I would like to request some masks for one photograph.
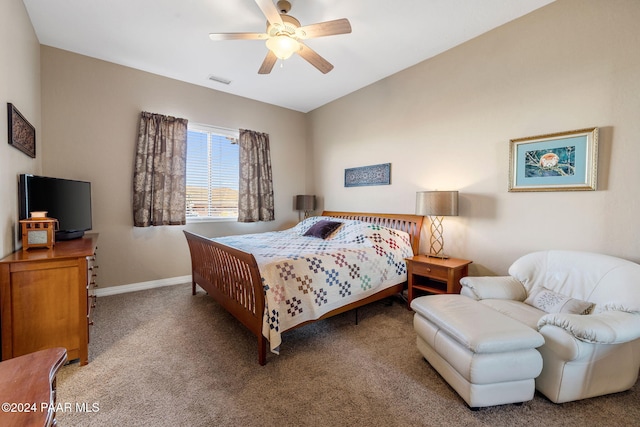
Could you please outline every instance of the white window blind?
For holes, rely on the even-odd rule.
[[[239,161],[238,132],[209,126],[189,123],[187,141],[186,216],[188,221],[223,219],[235,219],[238,215]]]

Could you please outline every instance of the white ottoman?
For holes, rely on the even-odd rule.
[[[535,390],[535,379],[542,371],[542,358],[536,348],[544,344],[544,337],[536,331],[513,319],[462,295],[445,294],[419,297],[412,301],[411,308],[415,311],[414,320],[418,348],[424,357],[465,401],[472,408],[528,401],[533,398]]]

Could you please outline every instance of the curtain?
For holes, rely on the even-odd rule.
[[[239,222],[271,221],[275,219],[274,212],[274,202],[269,139],[269,134],[240,129],[239,134],[239,150],[240,148],[238,218]]]
[[[141,112],[136,153],[133,188],[133,205],[134,227],[144,227],[162,225],[182,225],[186,223],[185,203],[186,185],[186,170],[187,120],[178,118],[145,112]]]

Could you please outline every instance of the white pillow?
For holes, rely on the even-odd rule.
[[[589,302],[576,299],[560,294],[543,287],[538,287],[533,289],[531,293],[524,302],[527,304],[539,309],[548,313],[589,314],[594,304]]]

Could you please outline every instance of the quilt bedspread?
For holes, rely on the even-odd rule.
[[[288,230],[255,234],[214,238],[213,240],[253,254],[257,262],[262,277],[265,295],[265,311],[263,323],[263,335],[269,340],[271,351],[277,354],[281,343],[281,333],[305,321],[317,319],[329,311],[366,297],[382,289],[405,281],[407,277],[405,258],[413,256],[409,235],[405,232],[360,221],[318,216],[306,219]],[[325,239],[303,235],[309,228],[320,220],[340,221],[344,224]]]

